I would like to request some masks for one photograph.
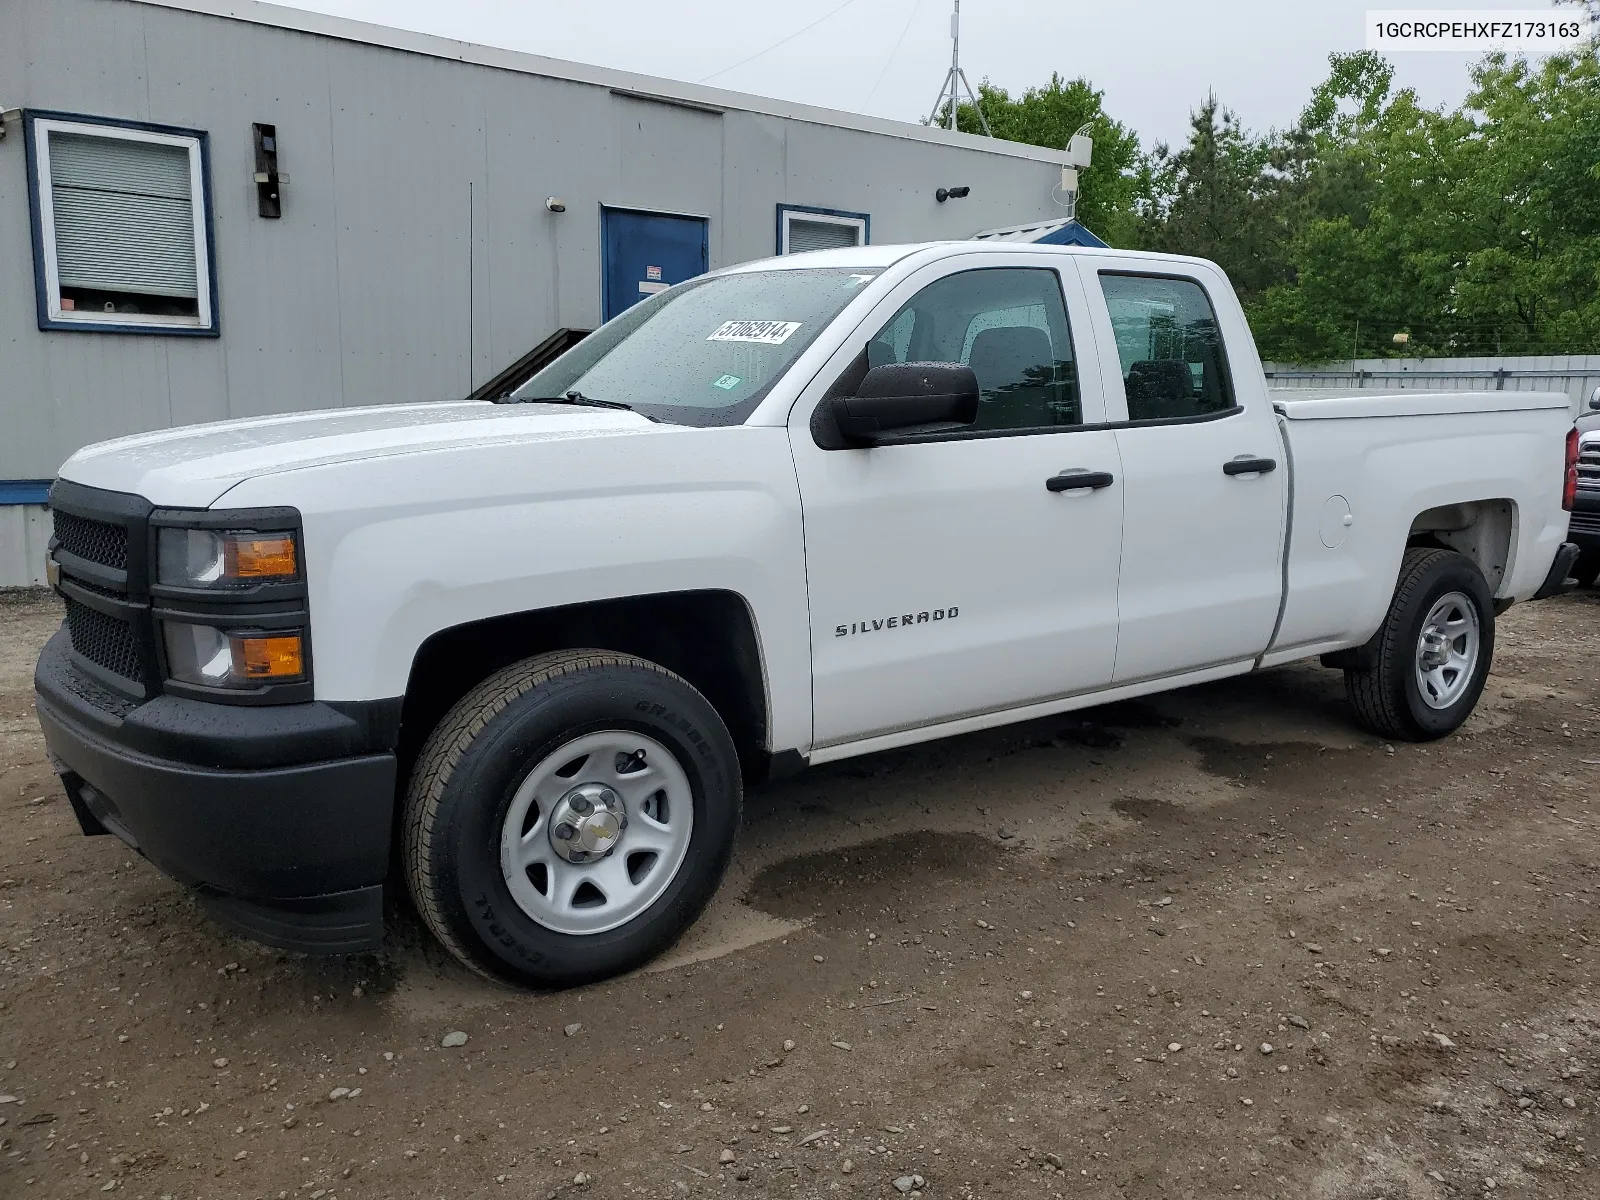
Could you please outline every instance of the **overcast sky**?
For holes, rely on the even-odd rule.
[[[752,4],[747,0],[588,0],[289,0],[298,7],[513,49],[897,119],[918,120],[930,110],[950,58],[950,0],[826,0]],[[1314,83],[1324,75],[1329,52],[1362,48],[1367,0],[1119,0],[1089,4],[1056,0],[965,0],[962,12],[962,64],[975,86],[984,76],[1014,92],[1047,81],[1051,72],[1086,77],[1105,92],[1108,112],[1137,131],[1145,142],[1183,140],[1190,112],[1211,89],[1253,129],[1283,128],[1294,120]],[[1399,83],[1415,87],[1429,105],[1458,103],[1467,90],[1468,55],[1409,53],[1394,56]],[[1549,8],[1540,0],[1452,0],[1451,8]],[[1406,7],[1408,0],[1378,0],[1371,7]]]

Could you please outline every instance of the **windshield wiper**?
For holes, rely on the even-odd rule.
[[[634,406],[627,403],[590,397],[575,389],[559,397],[532,397],[517,400],[521,403],[562,403],[583,406],[639,412]],[[659,419],[641,411],[640,415],[653,422],[659,423]]]

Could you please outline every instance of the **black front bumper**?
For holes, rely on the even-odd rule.
[[[193,888],[220,921],[257,940],[287,949],[344,954],[377,948],[381,940],[383,883],[388,870],[396,772],[390,721],[316,702],[279,706],[229,706],[162,695],[130,709],[116,703],[74,666],[64,630],[47,643],[35,673],[36,706],[45,739],[85,833],[113,832],[163,871]]]

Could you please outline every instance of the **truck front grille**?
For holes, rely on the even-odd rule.
[[[1584,445],[1581,449],[1577,468],[1580,479],[1584,481],[1586,486],[1600,488],[1600,444],[1591,443]]]
[[[119,570],[126,570],[128,561],[128,529],[124,526],[85,518],[63,511],[53,513],[53,530],[59,549],[92,563]]]
[[[87,661],[115,675],[140,685],[145,681],[138,641],[132,626],[128,623],[69,598],[66,602],[66,621],[72,648]]]

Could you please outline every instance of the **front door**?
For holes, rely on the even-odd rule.
[[[1112,679],[1117,643],[1116,597],[1122,498],[1115,434],[1091,426],[1105,418],[1097,371],[1081,376],[1072,331],[1084,309],[1080,284],[1069,276],[1065,305],[1059,272],[1000,254],[976,260],[994,265],[952,272],[947,261],[907,278],[881,305],[796,405],[790,423],[803,509],[813,654],[814,748],[1005,710],[1105,686]],[[953,361],[971,365],[980,385],[980,413],[975,428],[867,448],[839,448],[812,425],[822,388],[839,378],[889,361]]]
[[[708,268],[708,220],[701,218],[604,207],[602,211],[602,241],[603,319],[608,321],[651,294],[704,273]]]

